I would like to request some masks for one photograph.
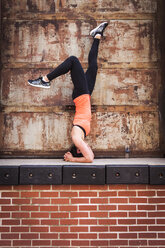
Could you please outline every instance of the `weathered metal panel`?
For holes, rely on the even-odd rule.
[[[52,151],[65,150],[69,148],[71,144],[70,132],[71,131],[74,112],[59,112],[57,113],[17,113],[3,114],[3,141],[2,148],[8,150],[14,150],[18,151],[31,150]],[[159,121],[157,113],[144,112],[144,113],[97,112],[92,115],[91,133],[87,139],[87,140],[94,150],[112,151],[119,150],[124,150],[127,145],[131,146],[131,150],[138,151],[142,150],[145,151],[151,151],[159,149]]]
[[[50,62],[52,61],[58,63],[63,61],[67,57],[71,55],[75,55],[83,62],[87,62],[88,53],[93,39],[89,37],[89,31],[96,23],[91,24],[90,20],[83,21],[77,20],[45,20],[43,21],[16,21],[15,23],[7,21],[2,22],[4,27],[2,50],[2,59],[3,63],[10,63],[25,62],[32,63]],[[157,40],[155,36],[156,31],[152,20],[112,20],[106,30],[106,39],[100,45],[99,60],[103,63],[108,62],[106,63],[137,62],[154,62],[158,60],[157,48]]]
[[[158,103],[158,98],[160,79],[160,71],[156,69],[134,70],[122,69],[99,69],[95,87],[92,97],[92,104],[97,105],[152,105]],[[69,72],[67,75],[60,77],[53,81],[50,89],[46,89],[33,88],[27,84],[27,79],[36,78],[47,73],[53,69],[41,69],[6,69],[2,71],[2,104],[8,106],[20,105],[47,106],[64,105],[62,106],[73,104],[71,98],[73,86]]]
[[[157,0],[135,0],[137,1],[131,0],[98,0],[100,1],[92,0],[55,0],[3,0],[3,6],[4,16],[8,16],[30,12],[35,13],[41,12],[42,13],[49,13],[66,12],[70,11],[75,12],[85,12],[89,11],[91,14],[95,11],[102,12],[117,12],[134,13],[138,12],[143,13],[143,12],[148,13],[155,13],[157,9]]]

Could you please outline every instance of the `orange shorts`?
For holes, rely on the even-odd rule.
[[[85,130],[86,134],[86,137],[89,134],[90,130],[91,114],[91,110],[90,95],[88,94],[83,94],[73,100],[75,104],[76,110],[75,116],[74,118],[73,125],[77,125],[81,127]]]

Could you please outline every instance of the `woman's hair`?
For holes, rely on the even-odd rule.
[[[81,153],[77,153],[77,147],[74,145],[72,145],[70,151],[74,158],[75,157],[83,157],[83,154]]]

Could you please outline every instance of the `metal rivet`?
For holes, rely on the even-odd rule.
[[[115,176],[118,177],[120,177],[120,173],[118,172],[116,172]]]
[[[72,176],[73,179],[77,178],[76,177],[76,173],[73,173]]]
[[[94,173],[92,173],[92,178],[95,179],[96,178],[96,174]]]
[[[163,178],[163,173],[160,173],[159,177],[162,178]]]
[[[136,177],[139,177],[140,175],[139,171],[138,173],[137,171],[135,174]]]
[[[52,178],[53,176],[54,175],[50,172],[48,175],[49,178]]]
[[[29,173],[29,177],[33,177],[33,174],[31,173]]]
[[[4,175],[6,179],[8,179],[10,175],[11,174],[7,173]]]

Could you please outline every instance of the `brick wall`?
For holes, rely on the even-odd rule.
[[[45,185],[25,186],[0,186],[0,204],[1,208],[0,217],[0,247],[38,247],[42,247],[46,248],[51,247],[107,247],[146,247],[165,247],[165,186],[135,185],[117,185],[91,186],[71,185],[49,186]]]

